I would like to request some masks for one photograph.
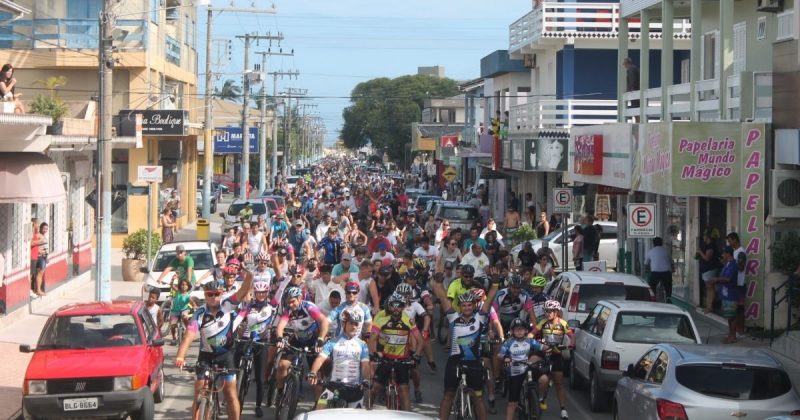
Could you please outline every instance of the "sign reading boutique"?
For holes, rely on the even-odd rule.
[[[188,111],[184,110],[123,110],[119,112],[120,130],[120,135],[132,137],[136,135],[136,114],[142,114],[141,134],[148,136],[164,136],[168,135],[183,136],[187,134],[188,124]]]

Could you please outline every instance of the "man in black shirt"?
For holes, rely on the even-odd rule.
[[[626,92],[636,91],[640,90],[640,75],[638,67],[633,64],[632,60],[627,56],[623,61],[623,66],[626,70]],[[640,108],[640,100],[631,100],[629,107],[632,108]],[[634,122],[639,123],[639,117],[635,115]]]

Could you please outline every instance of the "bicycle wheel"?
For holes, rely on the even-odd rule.
[[[528,388],[526,398],[528,404],[528,408],[527,408],[529,419],[536,420],[541,419],[542,413],[539,403],[539,395],[537,390],[535,384]]]
[[[276,369],[277,368],[273,367],[268,378],[267,382],[267,386],[265,391],[266,395],[264,400],[266,407],[272,406],[275,397],[276,389],[275,382],[276,384]]]
[[[210,420],[210,415],[209,417],[211,405],[207,397],[201,397],[198,401],[198,418],[201,420]]]
[[[399,410],[399,397],[396,388],[393,386],[388,386],[386,389],[386,406],[388,410]]]
[[[211,420],[218,420],[222,414],[227,414],[222,412],[223,411],[218,394],[217,396],[212,396],[212,400],[213,402],[212,406],[213,408],[211,418]]]
[[[289,420],[293,419],[299,396],[298,378],[291,374],[286,380],[282,397],[279,407],[276,413],[277,420]]]
[[[250,379],[250,374],[252,361],[244,357],[240,363],[240,368],[241,376],[239,379],[238,388],[238,396],[240,407],[240,413],[242,412],[245,398],[248,392]]]

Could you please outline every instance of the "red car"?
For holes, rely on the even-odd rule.
[[[23,417],[27,419],[42,418],[131,417],[135,419],[154,419],[154,404],[164,400],[163,339],[142,301],[114,301],[110,303],[97,302],[66,305],[51,315],[44,328],[35,349],[21,344],[20,351],[34,353],[28,366],[23,385]]]
[[[234,195],[238,195],[240,186],[240,182],[235,182],[233,177],[229,175],[225,174],[216,174],[213,176],[213,180],[218,183],[225,186],[229,192],[233,193]],[[247,191],[248,199],[252,192],[253,188],[248,179],[247,184]]]

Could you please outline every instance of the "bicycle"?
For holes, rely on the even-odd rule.
[[[400,410],[401,405],[398,390],[398,386],[396,380],[396,370],[397,366],[406,366],[410,369],[416,365],[413,359],[396,360],[392,359],[381,358],[379,362],[382,364],[386,364],[390,366],[389,379],[388,383],[384,390],[385,394],[385,400],[386,408],[390,410]]]
[[[225,381],[225,376],[235,373],[237,369],[231,370],[218,367],[210,367],[204,371],[203,381],[203,385],[197,398],[198,419],[203,420],[217,420],[223,411],[220,399],[218,394],[222,391]],[[184,365],[183,369],[191,373],[195,373],[199,367],[196,365]]]
[[[471,389],[468,387],[467,380],[467,370],[473,370],[476,368],[471,368],[460,363],[457,368],[456,373],[459,378],[459,385],[456,391],[455,399],[452,408],[452,413],[455,419],[456,420],[469,420],[477,418],[474,412],[470,393]],[[481,372],[484,369],[480,368]]]
[[[362,392],[363,407],[359,407],[369,410],[372,408],[371,403],[370,388],[368,384],[349,384],[340,382],[324,381],[319,383],[324,389],[332,390],[333,396],[326,400],[326,408],[330,409],[341,408],[348,408],[349,405],[359,401],[350,401],[345,395],[353,395],[358,392]],[[312,409],[312,411],[317,409],[317,401]]]
[[[255,362],[254,358],[267,344],[249,339],[235,339],[236,346],[241,346],[239,350],[240,358],[238,365],[239,374],[238,381],[238,396],[240,403],[240,412],[243,410],[244,400],[248,392],[251,379],[250,376]]]
[[[280,399],[276,401],[276,420],[290,420],[294,418],[299,396],[302,391],[302,380],[305,376],[305,369],[303,361],[307,358],[308,355],[314,353],[307,347],[299,348],[290,345],[286,339],[284,339],[284,351],[288,350],[293,353],[287,377],[285,379]]]
[[[541,407],[539,406],[538,379],[544,373],[542,369],[544,362],[537,363],[538,369],[530,365],[527,361],[523,362],[512,362],[510,366],[527,366],[528,368],[525,373],[526,377],[522,385],[519,398],[517,405],[517,415],[520,420],[534,420],[542,418]],[[545,392],[545,399],[547,394],[547,389]],[[546,372],[549,373],[549,368]]]

